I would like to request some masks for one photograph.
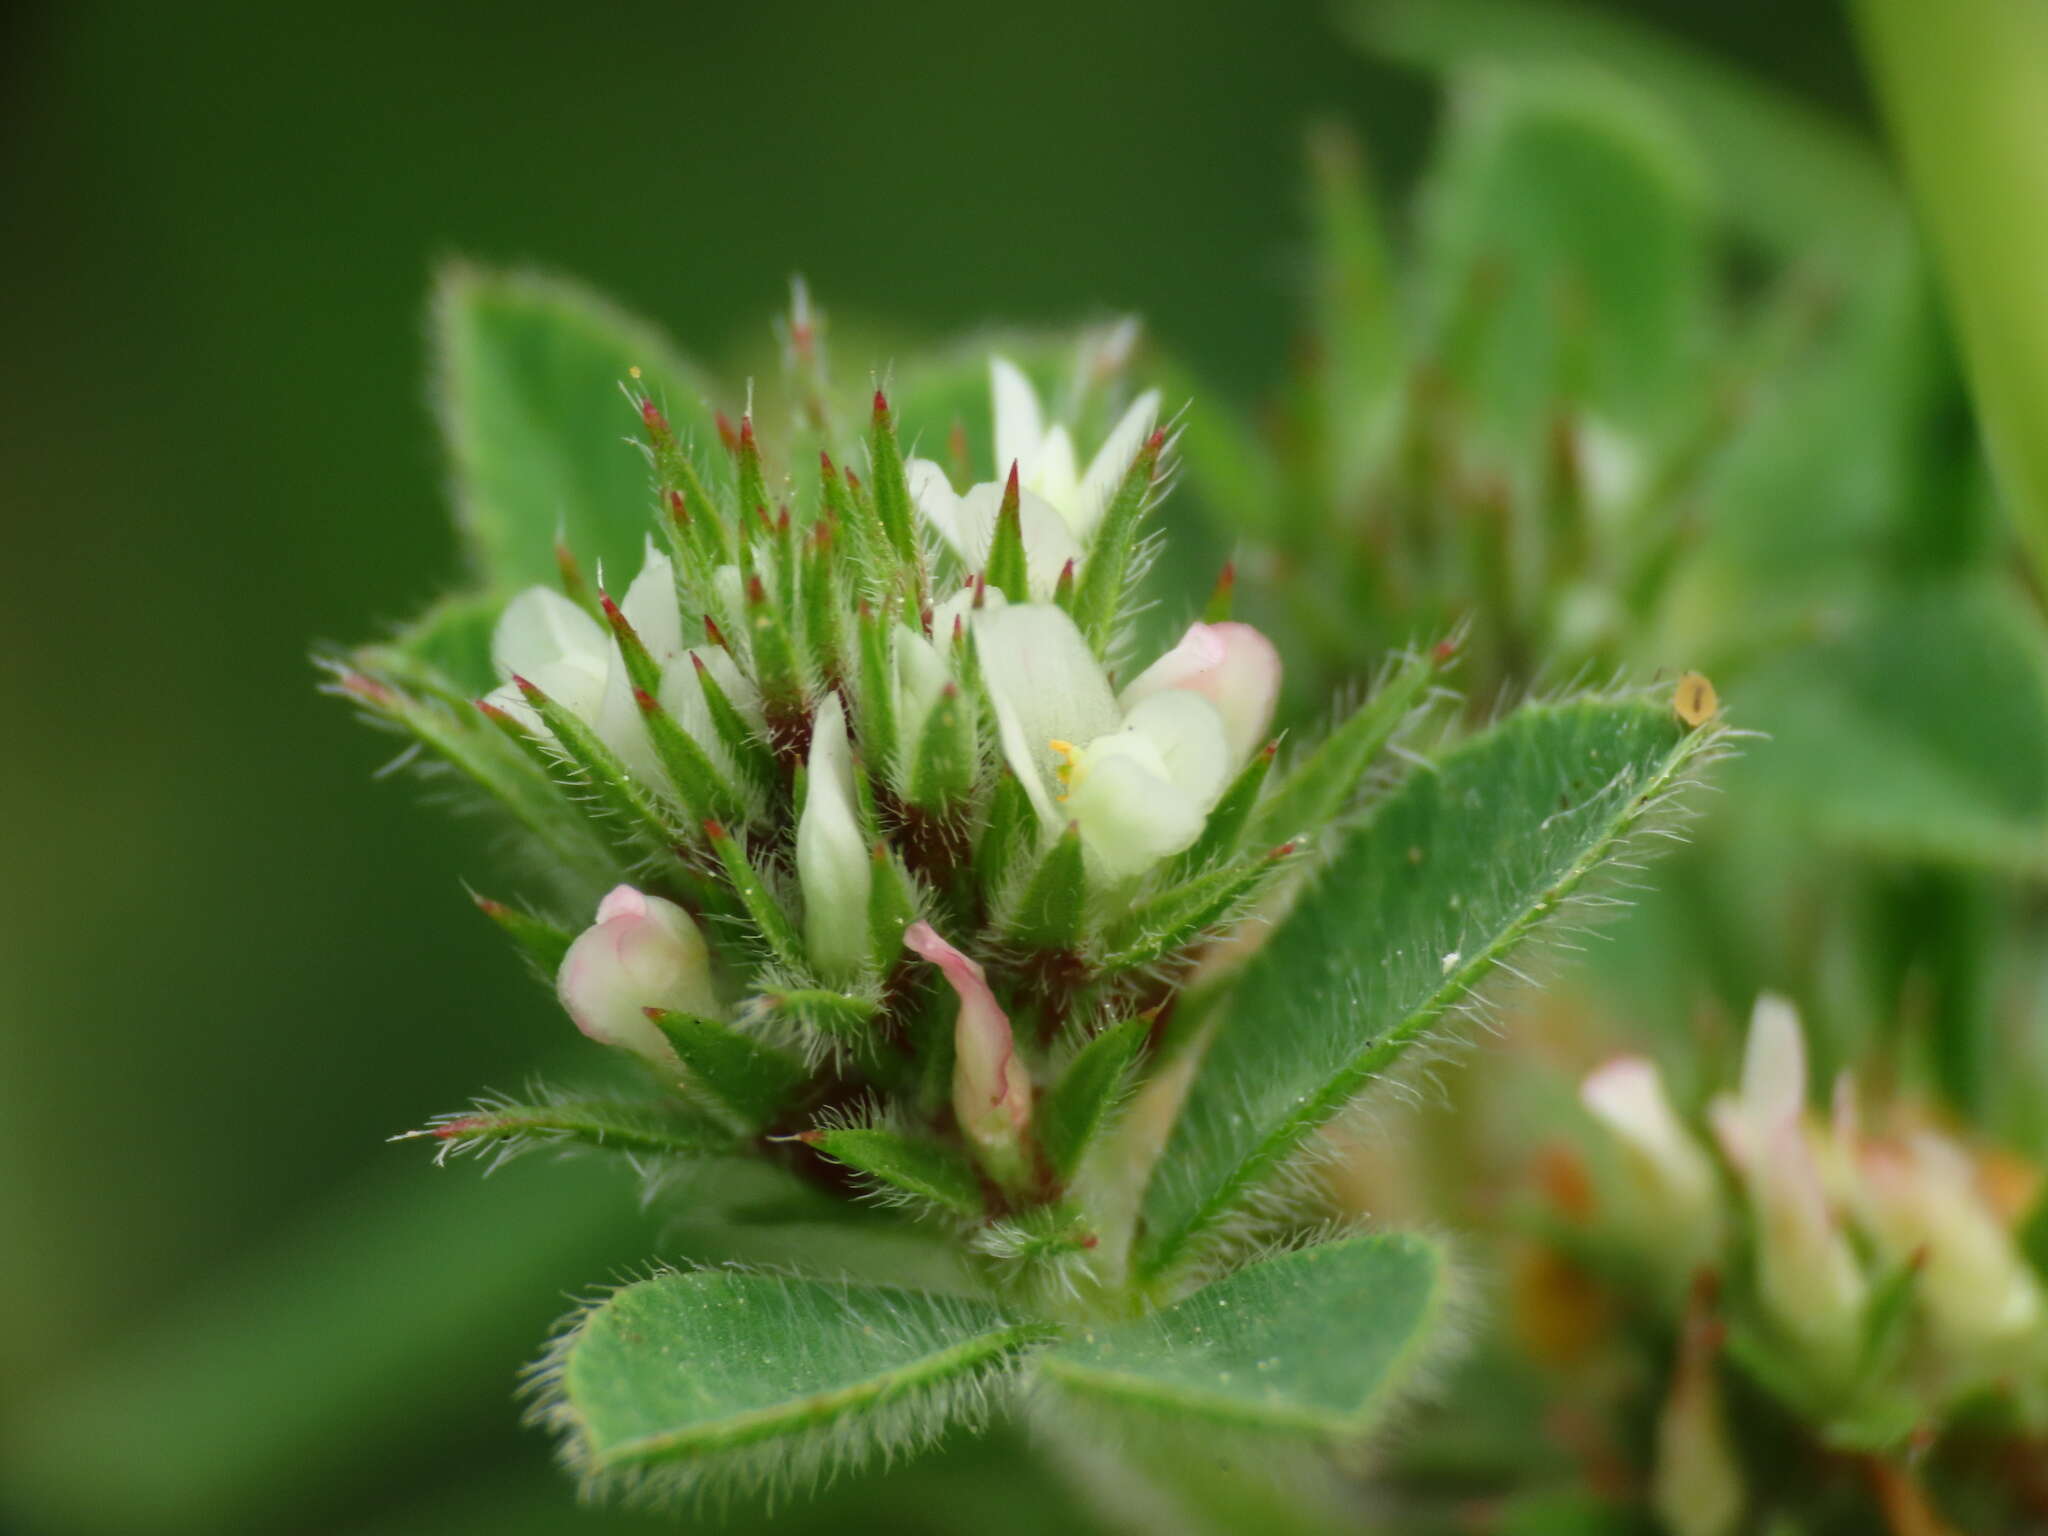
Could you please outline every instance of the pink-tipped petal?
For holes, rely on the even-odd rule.
[[[938,967],[959,998],[960,1008],[956,1023],[955,1108],[963,1130],[984,1152],[1013,1161],[1030,1115],[1030,1085],[1022,1065],[1016,1058],[1010,1022],[989,987],[983,967],[942,938],[928,923],[919,921],[904,931],[905,946]]]
[[[1147,697],[1169,690],[1185,690],[1206,697],[1222,716],[1233,763],[1242,764],[1267,739],[1278,698],[1282,672],[1280,656],[1270,640],[1248,623],[1192,624],[1179,643],[1138,676],[1124,689],[1120,702],[1127,711]]]
[[[647,1008],[715,1016],[719,1008],[711,981],[708,948],[688,912],[668,901],[620,884],[601,901],[593,925],[578,935],[565,955],[557,975],[558,998],[582,1032],[600,1043],[633,1051],[661,1067],[672,1066],[676,1058],[664,1035],[646,1016]]]

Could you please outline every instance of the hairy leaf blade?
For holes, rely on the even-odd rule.
[[[928,1443],[952,1424],[974,1416],[992,1378],[1047,1332],[1042,1325],[1013,1323],[985,1305],[909,1291],[724,1271],[665,1274],[621,1289],[584,1315],[540,1373],[550,1398],[542,1416],[564,1434],[567,1458],[591,1481],[687,1489],[714,1480],[803,1482],[867,1459]]]
[[[1716,730],[1687,731],[1664,699],[1633,696],[1528,707],[1409,779],[1348,842],[1247,967],[1201,1067],[1145,1198],[1140,1266],[1155,1276],[1183,1262],[1247,1203],[1303,1142],[1460,1002],[1518,942],[1554,913],[1666,796],[1719,738]]]
[[[1267,1259],[1194,1292],[1174,1305],[1132,1322],[1084,1330],[1039,1358],[1039,1372],[1070,1394],[1163,1418],[1297,1436],[1331,1444],[1355,1443],[1370,1432],[1425,1358],[1428,1346],[1450,1308],[1452,1280],[1442,1251],[1425,1239],[1403,1233],[1351,1236]]]
[[[625,441],[640,424],[619,389],[634,368],[649,397],[677,427],[704,427],[701,382],[655,330],[574,285],[551,279],[458,266],[444,273],[437,292],[433,326],[441,417],[458,502],[457,519],[489,584],[500,591],[556,581],[556,532],[585,564],[628,576],[639,568],[644,543],[653,527],[649,467]]]

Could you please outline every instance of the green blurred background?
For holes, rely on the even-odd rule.
[[[503,871],[479,825],[447,817],[410,779],[375,780],[388,748],[313,690],[313,645],[357,638],[415,610],[455,574],[424,387],[422,305],[434,263],[454,253],[565,270],[659,320],[703,360],[754,353],[796,270],[832,311],[925,335],[983,321],[1056,321],[1136,309],[1170,348],[1244,401],[1272,388],[1285,366],[1299,298],[1301,129],[1314,116],[1350,120],[1392,189],[1419,163],[1434,103],[1418,80],[1358,57],[1314,4],[753,7],[372,4],[345,7],[25,5],[0,24],[1,498],[8,511],[0,865],[0,1524],[27,1532],[595,1530],[510,1402],[512,1375],[574,1289],[661,1252],[623,1179],[538,1161],[486,1184],[382,1140],[488,1085],[511,1087],[561,1047],[566,1027],[465,903],[458,878],[498,889]],[[1868,116],[1842,19],[1830,5],[1623,5],[1866,128]],[[1065,1506],[990,1489],[991,1453],[966,1449],[920,1477],[903,1529],[974,1513],[989,1530],[1047,1528]]]

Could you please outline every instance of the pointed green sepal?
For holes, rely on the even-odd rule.
[[[825,989],[792,989],[761,994],[755,1003],[766,1015],[805,1025],[829,1035],[856,1040],[866,1040],[871,1032],[869,1027],[880,1011],[879,1004],[872,999]]]
[[[472,893],[472,899],[479,911],[492,920],[515,944],[539,976],[551,985],[573,940],[571,934],[553,924],[502,902]]]
[[[674,474],[682,479],[680,483],[661,467],[661,459],[657,455],[657,475],[662,483],[662,498],[665,515],[661,520],[678,570],[693,591],[701,595],[708,594],[714,572],[732,559],[714,501],[685,455]]]
[[[636,687],[633,693],[652,747],[686,809],[696,821],[717,817],[741,820],[749,809],[742,794],[699,743],[672,718],[651,693]]]
[[[1022,945],[1043,950],[1068,950],[1075,947],[1084,931],[1088,900],[1088,883],[1078,823],[1070,823],[1058,839],[1048,848],[1020,891],[1015,906],[1002,925],[1007,937]]]
[[[1278,752],[1278,744],[1274,741],[1255,753],[1217,801],[1195,843],[1179,856],[1174,866],[1175,877],[1183,879],[1239,852]]]
[[[513,681],[554,738],[557,747],[592,791],[593,803],[587,808],[610,819],[605,823],[614,836],[623,836],[673,853],[682,841],[678,829],[670,826],[645,788],[635,779],[593,729],[531,682],[515,675]]]
[[[772,749],[741,713],[702,658],[693,654],[691,658],[699,687],[716,734],[742,781],[756,794],[766,794],[773,786],[776,778],[775,761]],[[715,626],[706,629],[719,642]]]
[[[795,1100],[808,1077],[802,1062],[789,1053],[763,1043],[722,1022],[690,1014],[650,1008],[645,1011],[674,1048],[685,1069],[690,1090],[741,1134],[751,1134],[774,1122]]]
[[[372,721],[405,733],[506,809],[544,843],[565,868],[597,883],[609,878],[615,862],[607,840],[558,790],[558,766],[509,714],[484,700],[474,701],[474,711],[423,700],[390,683],[344,666],[337,666],[331,691],[354,702]]]
[[[872,771],[885,783],[892,780],[899,755],[893,624],[886,603],[879,609],[863,600],[858,610],[857,629],[859,687],[856,699],[861,750]]]
[[[871,853],[873,876],[870,884],[869,925],[872,958],[878,971],[885,975],[902,960],[902,935],[915,918],[916,908],[908,878],[899,860],[878,840]]]
[[[599,592],[599,604],[602,617],[610,629],[633,686],[651,695],[660,692],[662,669],[645,645],[634,627],[608,593]]]
[[[1164,429],[1155,431],[1140,450],[1112,498],[1086,554],[1079,577],[1072,611],[1077,625],[1099,654],[1114,632],[1125,601],[1133,562],[1139,549],[1139,527],[1153,497],[1167,441]]]
[[[1234,561],[1226,561],[1204,607],[1201,621],[1206,624],[1215,624],[1230,621],[1234,608],[1234,596],[1236,580],[1236,567]]]
[[[765,516],[770,506],[761,456],[750,411],[743,414],[734,449],[738,498],[737,515],[741,526],[751,528],[753,520]]]
[[[986,585],[1000,591],[1013,603],[1030,602],[1027,563],[1021,525],[1021,498],[1018,465],[1012,462],[999,510],[985,567]]]
[[[1131,1018],[1100,1033],[1075,1056],[1037,1110],[1036,1129],[1041,1146],[1059,1179],[1071,1178],[1091,1144],[1116,1113],[1128,1095],[1135,1066],[1146,1048],[1152,1025],[1147,1018]]]
[[[755,869],[744,847],[732,831],[716,820],[705,821],[704,832],[725,873],[728,884],[739,899],[761,942],[777,961],[799,971],[807,970],[806,950],[792,920],[782,904]]]
[[[1159,893],[1131,910],[1110,935],[1099,969],[1105,974],[1116,974],[1151,965],[1183,952],[1239,919],[1304,844],[1282,844],[1261,858],[1209,871]]]
[[[801,564],[803,640],[813,670],[827,689],[838,687],[846,678],[844,619],[846,607],[835,543],[835,523],[828,518],[814,524],[803,539],[804,558]]]
[[[956,1215],[979,1221],[988,1211],[981,1181],[971,1162],[958,1150],[927,1141],[915,1140],[884,1129],[849,1128],[807,1132],[801,1139],[825,1155],[884,1187],[888,1191]]]
[[[1054,604],[1070,615],[1074,614],[1077,588],[1076,561],[1070,557],[1063,565],[1056,581],[1053,598]]]
[[[1393,739],[1419,705],[1450,653],[1443,646],[1406,658],[1386,682],[1300,762],[1292,766],[1256,818],[1257,840],[1274,842],[1321,831],[1351,799],[1382,749]]]
[[[916,531],[915,515],[893,416],[883,390],[875,391],[868,443],[873,484],[871,493],[874,511],[887,543],[899,562],[921,566],[921,551]]]
[[[744,590],[744,615],[749,653],[765,710],[773,722],[779,711],[786,712],[800,708],[804,690],[801,668],[785,618],[758,573],[747,578]]]
[[[439,1117],[426,1127],[392,1139],[427,1139],[437,1143],[437,1160],[484,1152],[499,1162],[531,1150],[582,1146],[626,1154],[706,1157],[731,1154],[736,1148],[734,1137],[693,1110],[673,1102],[565,1098],[532,1103],[489,1102],[460,1113]]]
[[[909,766],[906,798],[910,804],[940,814],[964,800],[973,788],[978,761],[977,722],[974,705],[955,682],[947,682],[929,712]]]
[[[1020,781],[1006,769],[1000,773],[990,800],[989,816],[977,840],[975,860],[982,887],[989,891],[1002,891],[1010,875],[1033,850],[1040,824],[1037,813]]]

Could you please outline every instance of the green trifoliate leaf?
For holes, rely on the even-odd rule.
[[[1444,1255],[1434,1243],[1402,1233],[1348,1237],[1264,1260],[1209,1285],[1171,1306],[1134,1322],[1088,1328],[1038,1358],[1041,1375],[1078,1399],[1161,1419],[1299,1438],[1334,1447],[1355,1444],[1370,1434],[1422,1364],[1450,1306],[1452,1283]]]
[[[2039,618],[1997,588],[1932,586],[1883,603],[1870,618],[1826,642],[1787,655],[1765,668],[1755,684],[1755,719],[1772,737],[1772,750],[1743,765],[1741,781],[1756,784],[1759,798],[1789,808],[1803,832],[1847,849],[2039,876],[2048,867],[2048,635]]]
[[[1430,173],[1423,308],[1437,336],[1467,322],[1469,345],[1452,364],[1484,423],[1508,442],[1530,449],[1557,399],[1578,402],[1625,428],[1654,429],[1689,388],[1706,310],[1709,242],[1702,237],[1707,176],[1691,145],[1655,99],[1627,81],[1578,68],[1476,73],[1458,78],[1449,127]],[[1471,294],[1484,290],[1484,315],[1470,315]]]
[[[1130,1086],[1132,1069],[1146,1046],[1151,1025],[1148,1019],[1133,1018],[1105,1030],[1078,1052],[1038,1107],[1036,1130],[1041,1146],[1059,1178],[1070,1178],[1094,1139],[1120,1107]]]
[[[991,1390],[1021,1353],[1048,1335],[1043,1325],[1015,1322],[983,1305],[916,1292],[722,1271],[667,1274],[623,1288],[584,1315],[541,1370],[545,1420],[562,1434],[566,1457],[590,1483],[658,1493],[731,1485],[805,1486],[842,1469],[928,1445],[948,1428],[983,1417]]]
[[[1516,72],[1554,66],[1595,67],[1652,94],[1661,108],[1683,124],[1719,181],[1720,207],[1741,232],[1782,253],[1859,260],[1896,216],[1898,200],[1877,145],[1820,103],[1769,87],[1756,72],[1714,58],[1647,20],[1581,4],[1530,0],[1358,0],[1344,8],[1349,27],[1372,52],[1447,76],[1489,66]]]
[[[387,641],[360,648],[356,653],[358,664],[372,672],[425,692],[470,698],[488,689],[497,681],[492,658],[492,634],[504,605],[496,594],[467,594],[441,599]]]
[[[1563,910],[1635,830],[1664,812],[1720,738],[1716,728],[1689,729],[1665,697],[1628,696],[1528,707],[1409,778],[1348,841],[1243,972],[1146,1193],[1141,1267],[1156,1274],[1177,1268],[1210,1245],[1310,1137],[1464,1002],[1521,941]]]
[[[436,295],[434,335],[441,415],[458,502],[458,519],[490,587],[503,591],[555,581],[554,543],[558,528],[584,563],[627,572],[638,567],[651,501],[647,460],[626,441],[628,433],[650,426],[620,395],[635,369],[651,410],[669,430],[707,426],[699,378],[653,329],[569,283],[457,266],[445,272]]]
[[[1374,459],[1382,451],[1402,363],[1404,340],[1387,246],[1364,157],[1357,140],[1335,124],[1327,124],[1310,141],[1309,209],[1315,248],[1313,314],[1319,354],[1315,383],[1322,420],[1317,425],[1332,446],[1332,493],[1345,495],[1367,479]]]
[[[827,1156],[898,1194],[954,1214],[977,1220],[987,1215],[981,1179],[964,1153],[932,1142],[916,1140],[885,1129],[845,1128],[806,1133],[805,1141]]]
[[[690,1014],[651,1009],[647,1012],[683,1063],[691,1090],[742,1134],[752,1133],[769,1124],[791,1106],[808,1077],[803,1063],[788,1053],[753,1038],[724,1023]]]

